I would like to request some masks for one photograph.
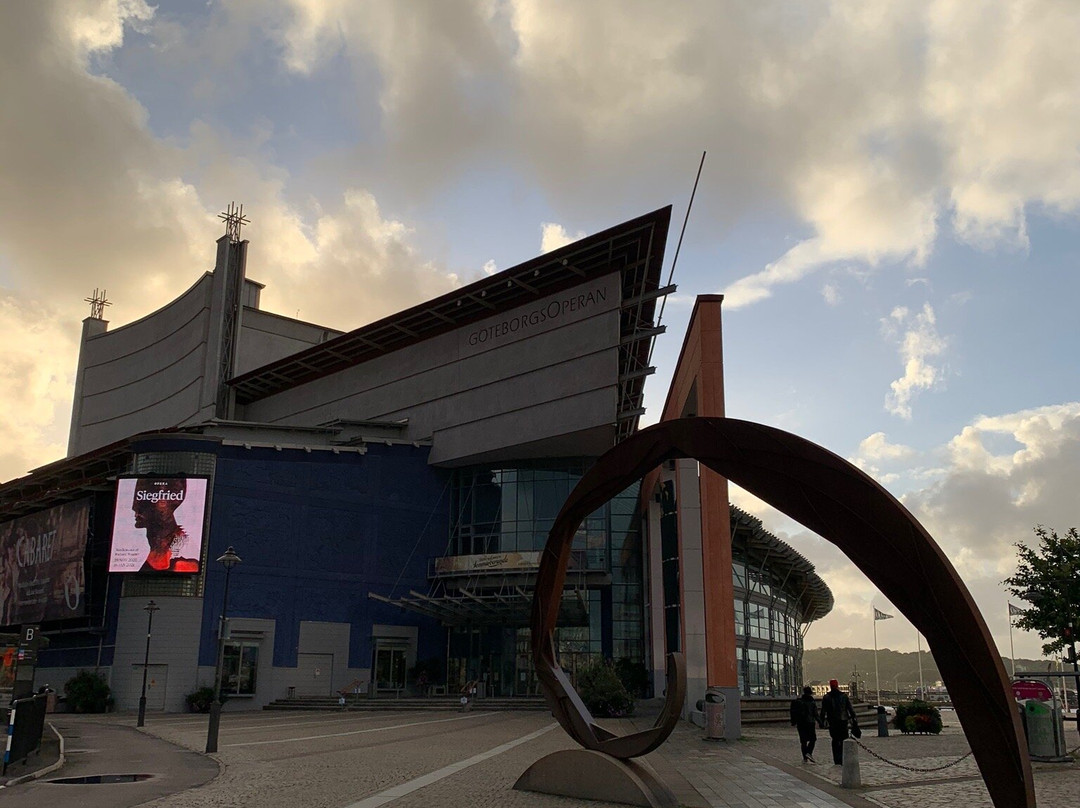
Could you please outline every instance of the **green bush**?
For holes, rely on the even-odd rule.
[[[67,705],[70,710],[77,713],[99,713],[106,712],[113,704],[109,686],[105,680],[100,674],[87,670],[81,670],[64,684],[64,691]]]
[[[425,660],[418,660],[412,669],[408,672],[409,680],[421,689],[427,686],[440,684],[444,681],[446,667],[444,658],[433,657]]]
[[[185,701],[190,712],[208,713],[214,698],[214,688],[207,686],[203,686],[185,696]],[[222,702],[226,701],[223,694]]]
[[[915,700],[909,704],[897,706],[896,713],[893,719],[894,727],[904,733],[917,733],[940,734],[942,727],[942,723],[939,709],[923,701]]]
[[[598,659],[577,670],[577,690],[589,711],[596,717],[618,717],[628,715],[633,711],[634,700],[620,679],[614,667],[609,661]]]
[[[614,662],[614,668],[621,682],[633,698],[641,698],[646,695],[649,684],[648,671],[643,662],[633,661],[623,656]]]

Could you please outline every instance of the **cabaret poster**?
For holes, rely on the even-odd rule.
[[[80,617],[85,614],[85,568],[84,564],[90,512],[90,499],[83,499],[20,518],[0,525],[0,625],[12,625]]]

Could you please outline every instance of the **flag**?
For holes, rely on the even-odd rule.
[[[874,609],[874,621],[881,620],[892,619],[893,615],[885,613],[875,608]]]
[[[1017,616],[1022,616],[1024,613],[1024,611],[1010,603],[1008,603],[1008,611],[1010,617]]]

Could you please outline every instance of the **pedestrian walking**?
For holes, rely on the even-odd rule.
[[[849,696],[839,690],[839,683],[835,678],[829,681],[830,691],[822,698],[821,713],[819,719],[820,727],[829,729],[834,765],[843,765],[843,741],[849,737],[849,724],[857,719]]]
[[[810,686],[805,686],[801,697],[792,700],[790,707],[790,714],[791,724],[797,728],[799,736],[803,760],[804,763],[816,763],[812,755],[816,742],[816,726],[818,722],[818,708]]]

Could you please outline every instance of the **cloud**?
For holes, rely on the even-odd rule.
[[[1033,527],[1039,523],[1061,529],[1077,525],[1075,506],[1075,481],[1080,478],[1080,402],[1069,402],[996,416],[978,418],[950,440],[945,449],[948,464],[941,478],[927,487],[904,495],[903,501],[942,546],[976,596],[1001,643],[1003,626],[996,613],[1006,596],[999,582],[1015,570],[1015,542],[1030,543]],[[988,446],[1005,438],[1020,447],[1010,452],[993,452]]]
[[[13,114],[0,116],[0,175],[0,242],[22,292],[37,299],[74,286],[77,293],[56,303],[56,312],[72,314],[94,286],[127,291],[128,298],[118,296],[112,314],[124,320],[146,313],[146,304],[165,302],[161,291],[181,292],[206,265],[206,253],[192,249],[195,244],[211,242],[215,229],[213,217],[200,203],[196,189],[181,176],[182,153],[174,146],[149,135],[146,110],[117,83],[88,72],[90,56],[118,47],[125,22],[147,19],[148,9],[140,3],[39,3],[13,6],[0,29],[0,94]]]
[[[106,312],[115,327],[139,318],[176,297],[212,266],[221,225],[215,214],[230,200],[243,201],[253,224],[243,234],[252,239],[248,268],[250,277],[268,284],[262,299],[268,308],[345,330],[447,291],[459,282],[454,273],[420,256],[412,245],[413,229],[399,218],[386,214],[368,188],[349,183],[332,195],[298,205],[287,199],[290,178],[267,145],[273,124],[257,120],[246,133],[235,134],[204,121],[194,119],[184,137],[158,138],[150,128],[147,109],[121,84],[94,71],[98,62],[111,56],[135,27],[155,33],[152,7],[134,0],[73,3],[42,2],[13,6],[0,29],[0,94],[14,114],[0,116],[0,253],[3,270],[0,295],[23,316],[7,322],[38,334],[49,359],[26,378],[43,399],[32,415],[14,417],[3,459],[7,478],[63,456],[77,349],[77,327],[86,312],[82,299],[96,287],[108,290],[113,306]],[[30,371],[12,333],[0,371],[10,381]],[[254,16],[237,13],[231,24],[243,27]],[[49,427],[39,420],[47,414],[55,423]]]
[[[1042,524],[1062,530],[1077,525],[1074,483],[1080,476],[1080,402],[1067,402],[998,415],[980,416],[945,443],[924,451],[944,458],[940,469],[899,496],[902,502],[924,526],[960,574],[984,616],[1000,649],[1008,654],[1009,640],[1005,603],[1008,596],[1000,582],[1015,570],[1015,542],[1031,543],[1033,526]],[[872,640],[869,616],[872,603],[882,609],[880,593],[836,548],[755,497],[733,486],[731,501],[763,520],[764,526],[810,559],[837,599],[835,610],[811,629],[810,646],[850,644],[868,648]],[[900,461],[914,457],[918,450],[889,443],[881,432],[873,434],[860,444],[861,457]],[[907,621],[897,620],[895,625],[879,625],[879,640],[914,651],[914,633]],[[1040,643],[1036,635],[1020,632],[1016,636],[1017,654],[1038,657]],[[1015,451],[1003,452],[988,448],[1005,440],[1016,444]]]
[[[65,454],[67,443],[67,417],[70,412],[75,366],[71,360],[79,340],[79,325],[74,321],[65,323],[57,317],[55,309],[47,302],[0,293],[0,341],[5,346],[0,355],[0,390],[4,391],[4,418],[0,419],[0,480],[10,480]]]
[[[899,444],[892,444],[888,442],[886,435],[882,432],[876,432],[861,441],[859,445],[858,457],[869,460],[908,460],[917,453],[913,448]]]
[[[311,319],[335,328],[351,329],[450,290],[459,284],[456,276],[421,258],[410,244],[411,230],[404,223],[384,217],[371,193],[351,188],[333,211],[321,211],[309,229],[295,217],[270,206],[268,211],[277,218],[264,224],[257,253],[252,247],[252,257],[259,257],[258,264],[249,259],[249,274],[274,278],[266,290],[267,309],[293,314],[289,306],[300,306],[302,319]],[[329,289],[350,290],[345,294],[326,294]]]
[[[585,233],[579,231],[576,235],[570,236],[562,225],[554,223],[548,223],[546,222],[541,224],[541,253],[547,253],[585,237]]]
[[[705,184],[725,192],[700,194],[696,214],[713,229],[729,228],[764,204],[784,207],[807,227],[810,235],[767,266],[723,285],[728,309],[751,304],[838,261],[923,264],[945,225],[963,241],[985,247],[1027,244],[1025,209],[1033,205],[1073,214],[1080,204],[1080,107],[1071,101],[1080,73],[1073,51],[1080,34],[1080,9],[1070,4],[1005,0],[988,9],[962,0],[928,0],[916,5],[828,0],[791,13],[786,3],[686,0],[665,4],[603,0],[586,4],[531,0],[465,0],[421,6],[336,0],[282,0],[276,33],[285,67],[313,79],[343,50],[360,71],[376,71],[382,128],[395,167],[419,191],[444,185],[475,159],[497,160],[540,183],[561,210],[586,215],[597,206],[671,186],[670,177],[687,176],[702,148],[710,152]]]
[[[822,295],[826,302],[831,306],[839,305],[841,301],[841,296],[839,291],[833,283],[826,283],[822,289]]]
[[[891,413],[907,420],[912,418],[911,401],[918,391],[931,389],[943,379],[943,369],[930,360],[943,355],[948,342],[938,334],[936,327],[936,316],[930,304],[926,302],[920,312],[913,313],[905,307],[895,307],[888,317],[882,320],[882,327],[886,337],[898,343],[900,356],[903,362],[904,375],[890,384],[890,393],[886,396],[885,407]]]
[[[916,450],[907,446],[889,443],[883,432],[876,432],[861,441],[856,455],[848,460],[886,486],[901,480],[903,476],[897,471],[883,471],[881,465],[899,464],[905,474],[909,475],[917,471],[910,468],[910,462],[919,454]]]

